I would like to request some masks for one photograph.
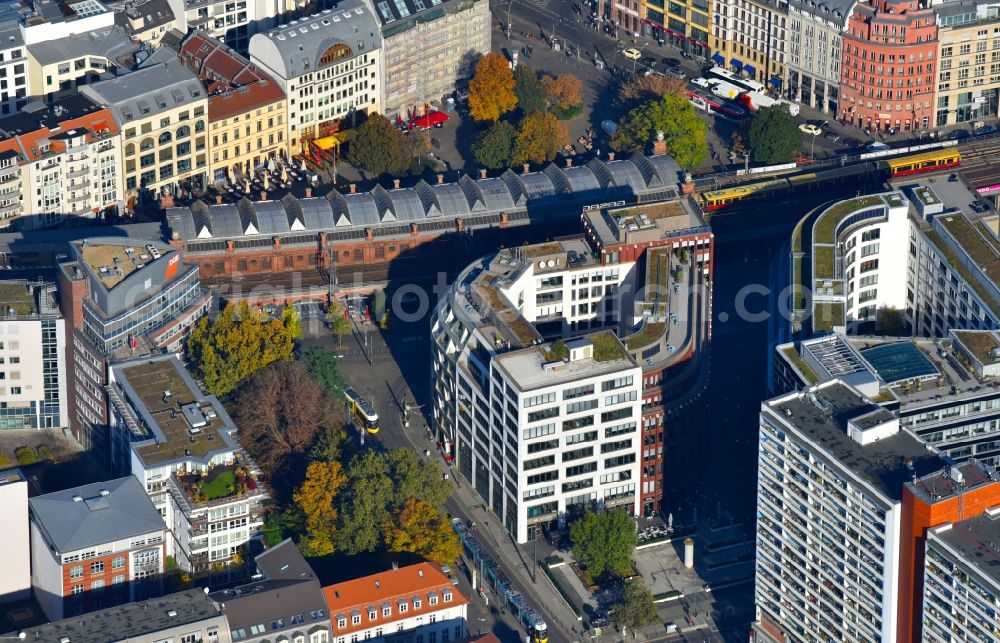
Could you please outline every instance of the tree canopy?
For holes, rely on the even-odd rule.
[[[213,395],[223,396],[231,392],[248,379],[272,363],[291,358],[294,344],[288,329],[282,321],[272,319],[262,312],[252,310],[245,301],[238,304],[230,303],[213,321],[204,316],[193,328],[187,340],[187,353],[194,366],[194,372],[203,382],[206,390]]]
[[[628,111],[649,100],[656,100],[669,93],[686,98],[687,84],[685,80],[658,74],[651,74],[647,75],[638,74],[629,77],[618,85],[615,100],[618,106]]]
[[[302,330],[301,315],[295,307],[289,304],[285,306],[282,312],[282,320],[288,334],[293,340],[301,338]]]
[[[545,88],[535,72],[528,66],[519,63],[514,73],[515,83],[515,93],[517,104],[523,115],[539,111],[545,111],[547,98]]]
[[[622,597],[610,607],[611,622],[619,629],[624,628],[632,629],[633,634],[639,629],[658,621],[658,616],[654,598],[649,588],[639,580],[629,580],[624,583]]]
[[[802,133],[798,128],[786,105],[778,104],[759,109],[751,120],[748,132],[748,140],[752,157],[756,161],[768,164],[789,162],[794,160],[796,154],[802,147]]]
[[[332,334],[338,338],[338,342],[342,345],[343,337],[352,333],[351,324],[343,307],[338,300],[334,300],[330,305],[327,311],[325,318]]]
[[[515,82],[513,73],[506,59],[499,53],[489,52],[477,61],[474,77],[469,84],[469,106],[472,117],[477,121],[496,121],[505,113],[513,110],[517,104],[517,98],[514,92]]]
[[[559,149],[568,142],[568,133],[566,127],[552,113],[534,112],[524,117],[521,122],[517,131],[513,162],[517,164],[528,162],[541,163],[553,160],[556,156]]]
[[[413,552],[428,560],[441,564],[450,564],[455,562],[461,552],[461,544],[447,516],[438,509],[421,501],[408,499],[396,515],[394,519],[384,526],[387,549],[394,552]]]
[[[695,108],[686,99],[668,92],[658,99],[648,101],[631,110],[621,121],[611,140],[612,147],[617,151],[647,153],[659,131],[663,133],[667,151],[682,168],[690,169],[700,164],[708,152],[707,143],[708,125],[697,114]]]
[[[336,460],[312,461],[307,467],[305,479],[293,498],[297,508],[302,512],[305,532],[302,537],[299,544],[305,554],[309,556],[321,556],[335,552],[334,537],[336,533],[338,514],[336,504],[338,492],[346,480],[340,463]]]
[[[403,176],[408,172],[414,155],[419,151],[421,138],[408,136],[397,129],[385,116],[376,113],[368,116],[366,121],[357,129],[354,138],[350,141],[347,157],[349,162],[357,168],[373,176]]]
[[[255,375],[240,391],[233,406],[234,419],[240,428],[238,436],[241,443],[253,456],[273,486],[280,488],[291,472],[303,470],[307,454],[324,433],[340,434],[346,420],[342,406],[335,403],[321,383],[312,377],[307,366],[299,362],[281,361]]]
[[[619,508],[612,511],[599,513],[587,512],[570,526],[570,537],[573,548],[573,555],[590,577],[594,579],[611,574],[621,576],[629,575],[632,570],[631,557],[636,545],[635,521],[624,509]]]
[[[549,104],[556,108],[565,111],[580,107],[583,101],[582,92],[582,81],[572,74],[566,73],[555,77],[547,75],[542,78],[542,83],[544,87]]]
[[[511,166],[514,151],[515,139],[515,131],[513,126],[505,121],[499,121],[479,135],[473,146],[473,153],[478,163],[484,167],[492,169],[499,169]]]

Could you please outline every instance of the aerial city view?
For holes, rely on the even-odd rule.
[[[998,642],[1000,637],[1000,0],[0,0],[0,518],[0,640],[42,643],[253,643]]]

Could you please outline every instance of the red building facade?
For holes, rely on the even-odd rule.
[[[917,0],[875,0],[874,2],[857,4],[848,22],[848,30],[843,36],[840,93],[840,117],[860,127],[883,131],[908,131],[932,127],[934,123],[937,31],[933,9],[923,8]]]

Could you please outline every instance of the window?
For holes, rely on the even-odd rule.
[[[602,383],[602,391],[605,392],[633,385],[633,376],[626,376],[628,377],[617,378],[603,382]]]
[[[429,605],[433,606],[438,604],[438,597],[435,595],[430,595],[429,598]]]
[[[337,627],[342,629],[347,627],[347,623],[346,618],[338,618],[337,623]]]
[[[553,392],[525,398],[522,405],[524,409],[539,405],[554,402],[556,401],[556,394]]]
[[[391,615],[391,606],[386,605],[388,606],[383,606],[382,611],[383,618],[384,617],[390,617]]]
[[[124,568],[125,564],[125,557],[115,557],[112,562],[112,569],[119,569]]]
[[[96,561],[91,563],[90,568],[90,573],[92,574],[103,573],[105,564],[104,561]]]
[[[406,613],[408,610],[408,603],[404,601],[400,601],[398,604],[398,609],[399,613]],[[415,601],[414,609],[419,609],[418,601]]]
[[[81,583],[77,585],[73,585],[71,588],[71,594],[74,595],[78,595],[83,593],[84,591],[84,587]]]
[[[414,609],[417,610],[421,609],[422,603],[422,601],[418,598],[414,598]]]
[[[588,395],[593,394],[594,390],[594,384],[564,390],[562,398],[564,400],[569,400]]]
[[[91,589],[96,591],[104,588],[105,584],[104,580],[96,580],[91,583]]]
[[[70,579],[77,579],[83,577],[83,565],[76,565],[71,568],[70,575]]]
[[[368,616],[370,621],[374,621],[377,617],[377,611],[373,608],[368,610]]]

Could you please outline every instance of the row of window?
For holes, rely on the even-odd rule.
[[[383,602],[379,609],[374,606],[369,606],[366,610],[369,623],[378,620],[380,610],[382,618],[391,618],[393,614],[391,602]],[[398,615],[408,614],[411,601],[404,598],[395,599]],[[360,625],[362,621],[362,613],[358,610],[351,610],[350,621],[352,626]],[[336,629],[345,629],[348,625],[348,617],[344,614],[338,614],[336,618]],[[435,606],[439,604],[439,598],[436,591],[428,592],[427,601],[429,606]],[[448,603],[452,601],[453,593],[449,588],[444,588],[441,592],[441,602]],[[422,598],[415,595],[412,599],[413,611],[422,610]]]

